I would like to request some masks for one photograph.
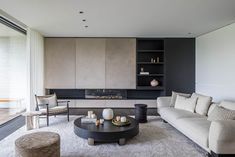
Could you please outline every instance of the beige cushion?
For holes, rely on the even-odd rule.
[[[171,107],[170,106],[171,97],[158,97],[157,100],[157,108],[167,107]]]
[[[216,106],[215,107],[208,117],[208,120],[212,121],[223,120],[231,120],[235,119],[235,111],[226,109],[222,107]]]
[[[207,116],[208,115],[210,115],[212,111],[213,111],[215,107],[219,105],[220,104],[215,103],[212,103],[209,108]]]
[[[184,118],[204,118],[206,117],[196,113],[192,113],[188,111],[177,109],[176,109],[172,107],[164,107],[166,108],[162,108],[159,110],[159,114],[160,114],[162,118],[171,123],[174,123],[177,119]]]
[[[182,118],[177,120],[176,123],[177,129],[178,129],[188,137],[201,146],[203,146],[203,148],[207,148],[209,144],[208,145],[209,131],[211,122],[206,119],[206,117],[202,118]]]
[[[235,110],[235,102],[227,101],[222,101],[219,106],[223,107],[230,110]]]
[[[53,95],[40,96],[38,96],[36,97],[37,101],[38,105],[39,103],[40,110],[42,108],[46,108],[46,106],[40,106],[40,104],[48,104],[49,108],[51,108],[57,106],[57,99],[56,94],[52,94]]]
[[[212,97],[199,94],[195,93],[193,93],[191,97],[193,98],[197,98],[196,109],[195,107],[195,112],[200,114],[203,115],[207,115],[208,110],[212,100]]]
[[[49,109],[49,113],[51,114],[55,114],[62,113],[67,111],[67,106],[58,106],[50,108]],[[39,110],[43,113],[41,114],[46,114],[47,112],[47,110],[45,109],[41,109]]]
[[[192,112],[193,114],[195,109],[195,108],[197,100],[198,99],[193,97],[191,98],[187,98],[183,96],[177,95],[176,101],[175,103],[175,107],[176,109],[180,109]]]
[[[177,96],[178,95],[183,96],[188,98],[192,95],[190,94],[189,94],[177,92],[172,91],[171,102],[170,101],[170,106],[174,107],[175,105],[176,100]]]

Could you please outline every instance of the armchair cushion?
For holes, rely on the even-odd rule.
[[[47,107],[45,106],[40,106],[40,104],[48,104],[49,109],[50,108],[55,107],[58,105],[57,100],[56,94],[51,94],[53,95],[40,96],[36,96],[37,101],[36,99],[38,106],[39,104],[39,109],[44,109]]]
[[[56,114],[63,113],[67,111],[67,106],[57,106],[55,107],[49,108],[49,114]],[[47,109],[40,109],[40,111],[41,111],[43,115],[47,114]]]

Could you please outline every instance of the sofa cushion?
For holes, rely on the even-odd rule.
[[[197,97],[194,97],[188,98],[178,95],[177,96],[175,104],[175,108],[178,109],[180,109],[188,111],[194,113],[195,108],[197,100]]]
[[[235,102],[229,101],[223,101],[218,105],[220,106],[230,110],[235,110]]]
[[[235,110],[229,110],[219,106],[215,106],[215,107],[208,117],[208,120],[212,121],[221,120],[231,120],[235,119]]]
[[[216,103],[212,103],[209,108],[207,116],[208,115],[209,116],[216,106],[218,106],[220,105]]]
[[[196,105],[195,112],[200,114],[203,115],[207,115],[208,110],[212,100],[212,97],[203,95],[197,93],[193,93],[191,97],[194,98],[198,98],[197,101]]]
[[[179,130],[192,140],[200,145],[201,145],[207,148],[209,144],[208,143],[209,134],[209,130],[211,122],[206,119],[206,117],[202,118],[203,117],[199,118],[185,118],[177,119],[176,122],[175,127],[176,125],[178,130]]]
[[[177,119],[182,118],[203,118],[206,117],[199,114],[195,113],[192,113],[188,111],[177,109],[176,109],[173,107],[165,107],[167,108],[162,108],[158,111],[162,118],[171,123],[175,122]]]
[[[175,106],[175,102],[176,102],[177,95],[183,96],[188,98],[192,95],[190,94],[189,94],[177,92],[172,91],[171,102],[170,101],[170,106],[173,107]]]

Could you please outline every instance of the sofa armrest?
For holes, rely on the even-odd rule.
[[[170,107],[171,97],[169,96],[167,97],[158,97],[157,100],[157,108]]]
[[[209,132],[209,149],[217,154],[235,154],[235,120],[223,120],[219,121],[213,121],[211,124]]]

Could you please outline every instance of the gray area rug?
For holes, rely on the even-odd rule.
[[[78,116],[71,117],[71,121],[67,123],[65,115],[58,117],[50,117],[50,126],[48,127],[45,126],[45,119],[40,119],[41,127],[40,129],[30,131],[26,131],[24,126],[12,134],[1,141],[0,142],[0,157],[9,157],[14,156],[14,141],[19,137],[25,134],[38,131],[50,131],[59,133],[61,137],[61,156],[64,157],[130,157],[206,157],[206,152],[195,144],[190,140],[167,123],[163,123],[159,117],[152,116],[148,118],[148,123],[140,124],[140,131],[139,135],[128,141],[125,146],[120,146],[116,143],[98,144],[94,146],[90,146],[87,144],[87,140],[81,138],[75,135],[73,131],[73,122]]]

